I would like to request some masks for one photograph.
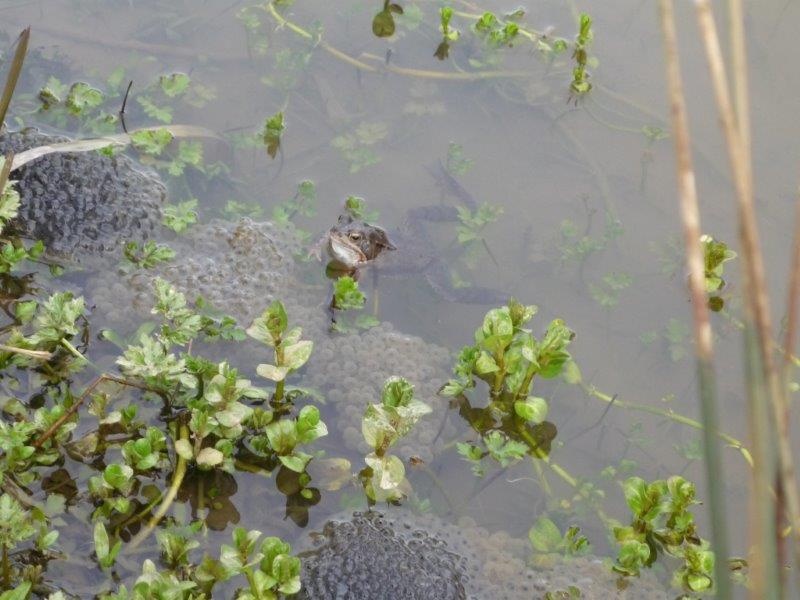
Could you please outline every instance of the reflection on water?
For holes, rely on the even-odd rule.
[[[424,0],[385,4],[360,0],[296,2],[280,16],[244,1],[115,2],[55,0],[0,2],[1,34],[10,40],[25,23],[33,25],[32,53],[14,105],[12,125],[36,125],[85,138],[119,130],[110,118],[133,79],[125,120],[129,130],[166,122],[200,125],[219,133],[222,140],[201,145],[185,139],[176,153],[142,158],[166,180],[172,205],[196,199],[201,224],[216,218],[288,219],[315,235],[333,225],[347,197],[364,197],[372,221],[390,230],[401,226],[409,212],[430,205],[475,202],[468,220],[431,224],[426,234],[451,291],[477,286],[506,292],[541,309],[533,333],[554,317],[562,317],[577,334],[570,348],[586,383],[621,401],[611,407],[558,380],[536,384],[535,395],[547,398],[557,433],[550,456],[593,490],[605,493],[610,514],[623,516],[618,480],[634,472],[650,479],[680,472],[704,487],[697,431],[645,412],[620,408],[625,401],[695,416],[695,385],[687,301],[682,274],[671,145],[667,135],[661,47],[654,8],[642,1],[578,3],[594,20],[594,40],[587,65],[593,87],[587,97],[570,102],[571,62],[554,54],[558,34],[572,40],[577,28],[568,3],[539,2],[525,22],[554,31],[548,49],[533,50],[529,44],[490,52],[472,35],[453,36],[440,28],[439,3]],[[586,531],[596,533],[589,502],[522,462],[483,485],[447,442],[465,435],[465,424],[444,417],[445,401],[434,394],[454,360],[443,350],[463,347],[489,307],[443,299],[426,284],[425,269],[405,279],[380,278],[375,291],[386,335],[406,339],[423,364],[408,363],[409,373],[394,370],[408,360],[373,332],[362,343],[339,346],[325,333],[323,304],[328,294],[317,264],[297,267],[293,318],[315,335],[324,358],[314,357],[309,368],[312,382],[324,388],[333,371],[377,374],[369,386],[353,377],[333,386],[322,415],[338,430],[320,446],[331,456],[345,456],[360,464],[359,416],[382,374],[405,375],[416,383],[440,420],[417,437],[407,456],[424,456],[424,468],[408,470],[419,497],[440,505],[453,498],[471,498],[456,511],[493,530],[527,531],[541,510],[577,512]],[[782,64],[794,45],[787,19],[798,7],[775,0],[753,8],[746,25],[751,36],[756,173],[769,272],[784,274],[797,158],[792,142],[799,134],[793,103],[800,80]],[[709,235],[735,244],[731,195],[707,83],[687,5],[679,11],[688,92],[691,97],[703,216]],[[289,480],[286,507],[277,507],[257,476],[247,476],[247,493],[233,480],[190,484],[214,491],[214,531],[233,523],[269,531],[286,513],[299,526],[360,502],[353,489],[303,499]],[[715,315],[724,430],[739,439],[745,436],[738,331],[735,324],[739,279],[735,260],[726,272],[726,312]],[[38,112],[41,87],[62,98],[78,79],[104,92],[106,112],[81,121],[63,111]],[[748,474],[738,453],[725,454],[731,514],[744,508],[742,489]],[[273,161],[258,138],[266,118],[282,111],[286,127]],[[456,3],[459,12],[503,11],[495,0]],[[297,200],[299,182],[313,180],[315,211]],[[736,550],[744,552],[741,526],[732,522]],[[187,73],[192,83],[166,80],[159,75]],[[783,280],[771,281],[776,298],[783,298]],[[500,72],[497,77],[475,78],[474,70]],[[214,246],[199,239],[190,252]]]

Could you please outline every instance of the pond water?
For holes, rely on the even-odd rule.
[[[538,337],[557,316],[576,333],[569,348],[587,385],[616,400],[611,404],[561,380],[536,380],[535,394],[549,400],[549,419],[558,429],[549,460],[603,492],[602,510],[623,522],[628,517],[619,481],[634,474],[649,480],[680,474],[698,484],[698,498],[706,498],[699,431],[646,409],[699,418],[688,296],[685,283],[658,14],[651,1],[543,1],[527,7],[526,25],[573,41],[579,12],[593,16],[591,93],[571,99],[572,61],[568,53],[549,61],[528,42],[487,54],[462,15],[452,22],[465,32],[451,47],[448,60],[437,60],[439,1],[406,0],[393,37],[376,38],[370,25],[381,2],[297,0],[279,13],[291,23],[282,25],[261,5],[244,1],[0,0],[0,32],[7,46],[24,26],[32,25],[31,52],[8,122],[12,129],[28,125],[80,138],[121,130],[39,111],[36,94],[52,75],[65,84],[83,80],[109,94],[107,109],[114,114],[129,79],[134,81],[125,121],[128,130],[161,124],[139,99],[148,96],[172,110],[172,123],[206,127],[221,138],[203,142],[207,175],[190,166],[180,177],[161,170],[172,204],[197,198],[200,223],[249,215],[262,222],[296,195],[299,182],[310,179],[317,189],[314,214],[293,216],[294,225],[317,235],[335,223],[347,196],[361,196],[390,234],[412,208],[459,202],[458,192],[434,178],[443,164],[474,199],[503,211],[479,232],[477,241],[459,244],[455,223],[431,223],[426,229],[455,284],[489,287],[540,308],[530,327]],[[354,379],[393,375],[421,378],[432,391],[444,383],[457,350],[468,344],[490,305],[457,303],[440,298],[421,272],[402,278],[361,279],[370,306],[377,294],[380,321],[390,323],[398,340],[417,335],[418,363],[388,354],[366,370],[331,341],[342,334],[322,333],[314,341],[329,352],[295,377],[324,391],[339,370],[353,372],[321,408],[331,434],[314,447],[350,459],[356,472],[363,460],[342,421],[350,419],[357,435],[361,411],[340,409],[369,402]],[[782,317],[797,172],[795,101],[800,75],[785,65],[795,48],[791,19],[800,18],[800,7],[783,0],[749,4],[746,24],[750,54],[756,190],[775,316]],[[601,521],[571,488],[544,466],[547,488],[528,458],[501,472],[492,464],[479,482],[449,442],[476,439],[454,409],[449,411],[443,436],[411,452],[425,464],[406,469],[417,496],[410,507],[425,505],[448,520],[467,516],[489,531],[507,531],[522,539],[537,517],[547,511],[561,524],[579,524],[598,555],[612,555]],[[737,248],[734,202],[726,156],[691,7],[680,2],[677,16],[705,232]],[[272,479],[239,472],[218,478],[211,541],[227,541],[234,524],[291,540],[300,537],[300,527],[284,517],[284,500]],[[748,439],[742,371],[738,260],[726,264],[725,312],[713,315],[723,430],[738,440]],[[723,453],[733,554],[745,556],[748,466],[735,449]],[[75,558],[53,567],[66,576],[77,566],[90,570],[91,534],[84,507],[69,518],[60,542]],[[322,490],[319,502],[308,509],[311,528],[340,510],[367,507],[360,489],[349,484],[339,491]],[[316,262],[299,266],[303,283],[290,289],[324,318],[329,286]],[[282,110],[286,126],[278,155],[272,160],[256,137],[266,118]],[[116,270],[107,267],[104,282],[89,268],[65,275],[65,284],[82,293],[110,283]],[[159,75],[188,73],[189,92],[172,100],[155,94]],[[71,592],[83,597],[109,588],[100,570],[77,577]],[[503,14],[511,5],[493,0],[453,2],[458,12]],[[89,351],[98,364],[110,364],[119,352],[110,344],[95,339]],[[347,346],[352,352],[394,342],[367,331]],[[234,364],[255,381],[255,364],[270,359],[242,351]],[[130,583],[146,553],[141,551],[120,563],[119,574]],[[188,484],[176,506],[177,514],[198,513]],[[84,481],[87,467],[67,461],[69,477]],[[118,319],[110,325],[128,335],[138,321]],[[711,537],[703,507],[697,507],[701,533]],[[477,71],[508,71],[496,77],[471,78]],[[110,323],[98,302],[97,323]],[[416,373],[396,372],[396,365],[412,365]],[[725,35],[725,14],[716,15]],[[59,290],[58,278],[45,285]]]

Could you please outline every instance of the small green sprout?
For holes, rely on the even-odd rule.
[[[167,227],[176,233],[182,233],[188,229],[191,225],[197,223],[198,216],[196,211],[198,203],[198,199],[191,199],[174,205],[168,204],[164,207],[162,223]]]
[[[403,15],[403,9],[399,4],[391,2],[391,0],[384,0],[383,8],[374,17],[372,23],[372,30],[375,36],[382,38],[385,37],[390,37],[394,34],[396,29],[394,15]]]
[[[593,40],[592,21],[591,17],[587,14],[581,13],[579,20],[579,31],[577,35],[573,52],[573,57],[575,64],[573,71],[573,79],[570,85],[570,90],[571,94],[576,100],[589,92],[592,88],[592,84],[589,82],[590,76],[587,70],[587,66],[589,61],[588,47]]]
[[[100,106],[104,101],[104,95],[100,90],[93,88],[88,84],[83,82],[76,82],[71,87],[66,97],[66,105],[71,114],[75,116],[83,115],[85,111]]]
[[[150,426],[147,429],[144,436],[134,440],[129,440],[124,443],[122,447],[122,455],[127,465],[140,472],[163,467],[167,465],[166,446],[166,436],[159,428]]]
[[[273,208],[272,217],[273,222],[280,224],[289,224],[296,216],[313,217],[316,213],[316,206],[317,196],[316,187],[313,181],[309,180],[304,180],[299,183],[295,194],[291,199],[279,204]]]
[[[450,43],[455,42],[460,37],[460,32],[450,25],[454,12],[452,7],[447,6],[440,8],[440,30],[442,34],[442,40],[435,51],[434,56],[440,60],[444,60],[449,57]]]
[[[591,294],[594,299],[601,307],[609,309],[618,305],[621,292],[628,288],[633,283],[633,278],[629,275],[625,273],[610,273],[603,277],[601,283],[597,284],[589,283],[589,289]]]
[[[167,128],[160,128],[158,129],[147,129],[136,131],[131,134],[131,141],[135,149],[144,154],[154,156],[160,156],[173,140],[174,136]]]
[[[469,171],[474,165],[474,160],[466,157],[464,153],[463,148],[460,144],[451,141],[448,145],[448,152],[445,167],[448,172],[453,175],[463,175]]]
[[[705,281],[706,292],[709,294],[708,305],[712,311],[719,312],[724,306],[724,300],[720,294],[726,285],[726,281],[723,277],[724,271],[724,263],[736,258],[736,253],[730,250],[724,242],[718,241],[708,235],[703,235],[700,240],[704,251]]]
[[[286,378],[305,364],[310,357],[313,347],[313,342],[308,340],[301,340],[302,330],[298,326],[288,330],[288,317],[282,302],[275,300],[261,316],[257,318],[247,330],[249,336],[273,348],[275,364],[258,364],[257,373],[269,380],[276,382],[276,388],[273,398],[273,402],[280,403],[284,398],[284,387]]]
[[[348,196],[345,201],[344,206],[345,211],[355,219],[372,222],[378,219],[378,211],[368,209],[364,198],[355,196]]]
[[[349,275],[338,277],[334,285],[333,300],[333,308],[340,310],[355,310],[362,309],[365,304],[366,298],[359,288],[357,281]]]
[[[520,28],[518,24],[512,21],[503,22],[494,14],[490,12],[485,12],[476,22],[473,27],[475,31],[491,49],[496,49],[505,46],[512,46],[518,36]]]
[[[93,536],[95,551],[100,566],[104,569],[108,569],[113,566],[122,547],[122,540],[116,540],[112,547],[105,525],[99,521],[94,525]]]
[[[292,546],[276,537],[266,537],[257,545],[262,533],[255,530],[249,531],[238,526],[233,532],[233,545],[223,545],[219,561],[226,579],[242,574],[248,582],[248,589],[238,593],[237,600],[277,600],[279,594],[290,595],[298,593],[301,587],[300,576],[300,559],[290,555]]]
[[[381,159],[373,150],[373,146],[387,137],[389,128],[383,123],[376,123],[362,122],[353,133],[339,135],[332,139],[331,145],[339,150],[348,162],[351,173],[356,173],[369,166],[379,163]]]
[[[152,240],[148,240],[141,244],[134,241],[127,242],[124,247],[123,252],[124,257],[133,268],[139,268],[150,269],[162,263],[167,262],[175,258],[175,251],[166,244],[160,244]]]
[[[191,81],[189,75],[182,73],[174,73],[167,75],[161,75],[159,78],[159,84],[164,94],[168,97],[173,98],[183,95],[188,90],[190,82]]]
[[[254,450],[261,455],[267,456],[274,453],[283,466],[296,473],[303,473],[313,456],[301,451],[297,448],[301,445],[309,444],[322,437],[326,436],[328,432],[325,424],[321,419],[319,410],[315,406],[309,405],[302,408],[296,419],[290,419],[284,418],[271,422],[265,426],[263,435],[253,437],[251,443]]]
[[[533,552],[531,560],[534,566],[539,567],[551,566],[560,560],[585,554],[589,551],[590,545],[588,539],[580,534],[580,529],[575,526],[570,526],[563,535],[556,524],[546,516],[540,516],[528,532],[528,536]]]
[[[284,117],[283,112],[278,112],[266,120],[261,136],[264,144],[266,146],[268,155],[274,159],[280,147],[281,141],[281,137],[285,129]]]
[[[362,435],[373,451],[365,457],[367,467],[359,473],[369,502],[398,501],[404,497],[407,486],[404,463],[397,457],[387,453],[388,449],[404,437],[423,416],[430,413],[432,409],[426,404],[415,399],[413,387],[408,381],[400,377],[392,377],[386,381],[382,392],[381,403],[369,404],[362,419]]]

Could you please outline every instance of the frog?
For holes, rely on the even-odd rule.
[[[460,288],[454,286],[451,281],[449,268],[437,249],[427,230],[427,223],[457,221],[458,213],[454,206],[441,205],[412,208],[408,211],[404,223],[390,233],[382,227],[358,218],[346,211],[339,216],[337,222],[323,237],[319,245],[325,248],[330,259],[329,269],[338,274],[343,272],[358,277],[361,272],[367,268],[373,269],[377,276],[410,276],[421,273],[436,295],[445,301],[460,303],[489,305],[507,301],[506,295],[496,290],[475,286]],[[314,252],[320,256],[319,246]]]

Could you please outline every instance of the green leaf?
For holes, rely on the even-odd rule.
[[[383,388],[381,401],[384,406],[391,407],[407,406],[413,398],[414,394],[414,387],[409,381],[401,377],[392,376],[386,381]]]
[[[181,233],[188,229],[190,225],[196,224],[198,215],[196,211],[198,203],[198,199],[191,199],[175,205],[167,204],[163,209],[163,216],[162,223],[167,227],[177,233]]]
[[[135,131],[130,135],[133,146],[142,153],[158,157],[171,142],[174,136],[167,128],[160,128],[158,129],[150,129]]]
[[[284,348],[284,363],[287,368],[291,370],[296,370],[303,366],[309,359],[313,349],[313,341],[303,340],[296,343],[289,345]]]
[[[268,155],[274,159],[281,144],[281,136],[285,129],[284,116],[282,112],[278,112],[266,120],[262,133],[262,139],[267,149]]]
[[[528,534],[529,540],[534,550],[540,553],[552,553],[557,552],[561,549],[563,542],[562,536],[558,528],[553,521],[544,516],[540,516],[531,528]]]
[[[289,367],[283,366],[277,366],[269,364],[259,364],[256,369],[257,374],[265,378],[275,382],[284,381],[290,370]]]
[[[514,401],[514,407],[515,413],[520,417],[529,423],[536,424],[542,423],[546,419],[548,412],[548,403],[544,398],[529,396],[525,401]]]
[[[334,290],[333,295],[335,308],[342,310],[349,310],[360,309],[364,306],[366,299],[364,295],[360,290],[358,284],[353,277],[349,276],[338,277],[334,285]]]
[[[168,106],[161,107],[155,104],[148,96],[141,95],[136,97],[137,102],[138,102],[147,116],[163,123],[170,124],[173,119],[173,109]]]
[[[181,73],[172,73],[174,74],[160,76],[159,81],[162,91],[169,97],[175,97],[185,93],[190,83],[190,78],[187,74]]]
[[[377,13],[373,19],[372,26],[372,30],[375,36],[382,38],[392,36],[395,32],[395,21],[391,10],[388,8]]]
[[[201,469],[210,469],[223,463],[225,457],[223,453],[216,448],[206,447],[199,452],[196,458],[196,462]]]
[[[91,87],[89,84],[82,82],[76,82],[71,87],[67,95],[66,101],[66,105],[68,109],[72,114],[77,116],[83,114],[85,110],[98,107],[104,102],[104,96],[101,91]]]

